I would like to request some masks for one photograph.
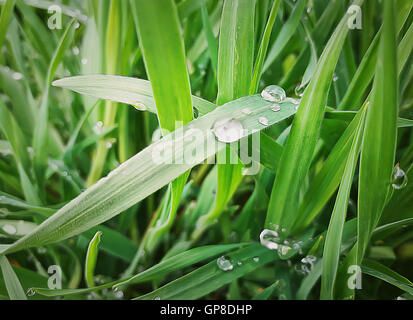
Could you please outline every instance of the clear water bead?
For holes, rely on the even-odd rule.
[[[250,115],[252,113],[250,109],[248,108],[244,108],[243,110],[242,108],[242,113],[246,115]]]
[[[269,229],[265,229],[261,232],[260,237],[260,244],[271,250],[277,250],[279,245],[280,239],[277,232]]]
[[[235,119],[225,118],[219,120],[215,122],[213,130],[217,140],[221,142],[227,143],[231,143],[239,140],[242,136],[244,128],[240,122]]]
[[[280,103],[281,102],[286,98],[286,94],[283,88],[280,87],[275,85],[269,85],[271,86],[267,86],[261,93],[261,96],[264,100],[272,102]]]
[[[288,254],[288,253],[291,249],[292,248],[287,245],[279,245],[277,249],[280,256],[284,256]]]
[[[306,88],[306,86],[302,85],[300,85],[295,88],[295,92],[296,96],[301,97],[302,97]]]
[[[10,235],[13,235],[17,233],[17,230],[15,226],[8,224],[7,224],[2,227],[2,229],[3,231]]]
[[[269,124],[269,122],[267,118],[265,117],[260,117],[258,121],[259,121],[259,123],[265,126],[268,126]]]
[[[222,256],[217,259],[217,264],[220,269],[224,271],[229,271],[233,270],[233,264],[229,258],[225,256]]]
[[[270,109],[275,112],[277,112],[281,110],[281,108],[279,104],[274,104],[270,106]]]
[[[408,179],[405,172],[399,167],[399,164],[397,164],[394,168],[392,174],[392,186],[393,188],[398,190],[403,188],[407,185],[408,181]]]
[[[259,260],[259,257],[254,257],[253,260],[255,262],[259,262],[260,258]]]

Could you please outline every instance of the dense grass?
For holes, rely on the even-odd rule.
[[[413,119],[413,26],[412,0],[341,0],[120,0],[60,1],[63,28],[49,28],[54,12],[48,12],[49,1],[2,1],[0,21],[0,277],[0,299],[413,299],[412,267],[413,255]],[[153,154],[162,146],[174,142],[175,162],[155,162]],[[270,84],[284,88],[287,98],[277,102],[260,93]],[[242,133],[223,137],[221,120],[245,129]],[[250,155],[259,152],[259,158],[245,164],[242,143],[250,142]],[[361,9],[361,28],[349,28],[357,22],[350,6]],[[217,146],[201,156],[194,152],[212,140]],[[56,265],[62,269],[61,288],[56,285]],[[192,162],[182,162],[188,154],[192,156]],[[244,174],[255,166],[258,170],[252,174]],[[233,152],[240,139],[240,153]],[[181,129],[191,140],[183,140]]]

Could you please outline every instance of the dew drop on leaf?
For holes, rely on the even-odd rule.
[[[241,123],[235,119],[225,118],[219,120],[215,122],[214,126],[213,131],[217,140],[221,142],[227,143],[231,143],[237,141],[242,137],[243,131],[243,127]]]
[[[275,85],[270,85],[263,89],[262,93],[261,91],[261,96],[264,100],[272,102],[280,103],[281,102],[286,98],[286,94],[283,88],[280,87]]]
[[[399,164],[397,164],[394,168],[392,174],[392,186],[393,188],[398,190],[403,188],[407,185],[408,181],[406,174],[399,166]]]
[[[281,108],[279,104],[274,104],[270,106],[270,109],[275,112],[277,112],[281,110]]]
[[[233,264],[230,259],[231,258],[224,256],[222,256],[217,259],[217,264],[220,269],[224,271],[229,271],[233,270]]]
[[[3,231],[10,235],[13,235],[17,233],[17,230],[15,226],[8,224],[7,224],[2,227]]]
[[[259,121],[259,123],[265,126],[268,126],[269,124],[269,122],[267,118],[265,117],[260,117],[258,121]]]

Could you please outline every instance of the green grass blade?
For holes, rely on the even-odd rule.
[[[88,286],[89,287],[93,287],[95,286],[94,281],[94,273],[96,265],[98,254],[99,248],[98,248],[100,241],[102,233],[101,231],[98,231],[94,236],[90,242],[87,250],[85,264],[85,280]]]
[[[289,137],[283,152],[271,196],[267,214],[266,226],[275,225],[280,225],[291,232],[290,228],[296,217],[299,192],[311,163],[313,153],[318,137],[320,125],[322,120],[327,99],[328,90],[332,81],[334,69],[338,60],[345,39],[349,29],[347,25],[348,13],[343,18],[328,42],[320,59],[313,77],[303,96],[297,113],[294,119]],[[361,4],[362,2],[356,2],[354,4]]]
[[[324,247],[323,258],[323,268],[321,287],[321,299],[333,299],[333,290],[339,262],[341,242],[345,219],[346,219],[348,204],[354,173],[358,161],[366,111],[368,105],[366,105],[363,110],[356,130],[353,137],[353,142],[349,153],[347,159],[342,179],[328,228]]]
[[[3,6],[1,11],[0,20],[0,48],[2,48],[6,35],[9,24],[12,17],[14,8],[16,1],[17,0],[7,0]]]
[[[221,105],[227,102],[240,97],[248,95],[252,75],[254,51],[254,15],[250,13],[255,12],[255,0],[251,1],[226,0],[224,4],[221,22],[218,58],[218,73],[217,77],[218,85],[218,90],[217,105]],[[198,238],[209,225],[219,218],[222,211],[232,197],[242,179],[242,163],[237,164],[218,164],[217,178],[218,182],[217,186],[217,194],[213,208],[198,221],[196,229],[192,236],[194,239]],[[227,151],[226,149],[223,153],[219,153],[217,157],[219,163],[224,156]]]
[[[370,260],[365,260],[361,266],[362,272],[369,275],[389,283],[401,289],[410,294],[413,294],[413,283],[409,280],[401,275],[382,264],[376,261]]]
[[[271,34],[273,27],[278,11],[280,4],[280,0],[275,0],[271,9],[270,15],[267,22],[262,39],[260,45],[255,63],[254,70],[250,87],[249,92],[250,94],[254,94],[257,92],[261,75],[263,71],[264,59],[265,59]]]
[[[290,102],[283,103],[280,111],[275,113],[269,107],[271,103],[262,99],[259,94],[238,99],[228,103],[202,117],[192,121],[183,128],[185,133],[192,127],[201,131],[192,130],[188,132],[185,138],[196,143],[182,144],[182,137],[173,132],[145,149],[127,161],[70,202],[43,223],[33,232],[12,245],[5,251],[12,252],[28,247],[42,245],[63,240],[78,234],[111,218],[158,190],[199,163],[225,148],[226,144],[217,141],[211,129],[216,121],[225,117],[231,117],[240,121],[246,130],[240,138],[264,128],[259,122],[259,118],[265,116],[271,125],[292,116],[295,112],[295,105]],[[163,162],[154,160],[153,156],[171,142],[180,148],[177,153],[176,161],[182,165],[167,164],[171,161],[173,155],[167,153]],[[215,147],[209,147],[203,152],[196,152],[199,148],[203,149],[207,143],[215,143]],[[192,161],[184,161],[184,155],[197,155]],[[248,116],[241,111],[245,108],[249,108],[251,112]],[[202,139],[194,139],[202,133]],[[137,184],[140,188],[136,189]]]
[[[390,186],[391,176],[394,164],[396,143],[398,104],[397,66],[396,59],[397,55],[396,48],[394,6],[394,2],[384,2],[384,19],[377,62],[376,73],[370,106],[367,113],[366,124],[361,153],[358,204],[358,244],[357,262],[361,262],[368,244],[370,237],[380,218]]]
[[[206,265],[150,293],[138,298],[140,300],[148,300],[158,298],[162,300],[183,300],[198,299],[215,290],[227,284],[264,265],[277,259],[277,255],[272,251],[258,244],[253,244],[228,255],[233,262],[233,270],[228,271],[224,271],[219,268],[215,259]],[[254,256],[259,258],[254,260]],[[241,265],[237,264],[241,261]]]
[[[47,137],[48,132],[49,104],[49,89],[56,71],[63,59],[74,35],[75,29],[75,20],[72,20],[68,25],[59,43],[52,59],[49,65],[43,94],[34,134],[33,141],[33,147],[35,156],[34,161],[35,174],[39,185],[42,188],[44,180],[44,175],[47,165],[47,158],[48,154],[47,145],[48,138]]]
[[[11,300],[27,300],[27,298],[25,293],[16,274],[12,268],[9,262],[5,256],[0,255],[0,265],[7,290],[9,296]]]
[[[296,30],[300,21],[300,19],[304,11],[307,0],[299,0],[294,7],[289,18],[281,30],[276,40],[272,46],[270,50],[263,66],[262,72],[265,72],[275,60],[279,55],[288,42],[291,38]]]

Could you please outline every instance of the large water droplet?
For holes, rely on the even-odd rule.
[[[280,103],[281,102],[286,98],[286,94],[283,88],[280,87],[275,85],[269,85],[271,86],[267,86],[261,93],[261,96],[264,100],[272,102]]]
[[[241,123],[235,119],[225,118],[219,120],[215,122],[213,130],[217,140],[221,142],[227,143],[231,143],[237,141],[242,137],[243,131],[243,127]]]
[[[295,88],[295,92],[296,96],[301,97],[302,97],[306,88],[306,86],[304,85],[300,85]]]
[[[258,263],[260,259],[258,258],[260,257],[254,257],[253,260],[254,262]]]
[[[17,230],[15,226],[9,224],[5,224],[7,225],[2,226],[2,230],[8,234],[11,235],[13,235],[17,233]]]
[[[279,245],[280,239],[277,232],[272,230],[266,229],[265,229],[261,232],[260,237],[260,243],[264,246],[271,250],[277,250]]]
[[[392,186],[393,188],[398,190],[403,188],[407,185],[408,181],[408,179],[405,172],[399,167],[399,164],[397,164],[394,168],[392,174]]]
[[[217,259],[217,264],[220,269],[224,271],[229,271],[233,270],[233,264],[229,257],[223,256],[222,256]]]

